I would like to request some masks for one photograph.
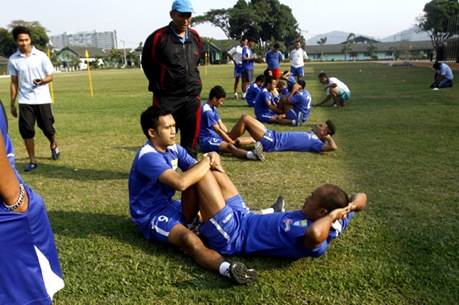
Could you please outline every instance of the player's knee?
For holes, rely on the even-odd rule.
[[[180,248],[187,253],[192,256],[195,253],[199,252],[202,248],[203,247],[205,247],[201,240],[193,233],[192,232],[188,230],[187,232],[183,232],[181,235],[180,240]]]

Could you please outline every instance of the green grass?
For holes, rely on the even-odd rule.
[[[39,170],[21,176],[45,199],[55,235],[65,279],[66,287],[55,295],[56,304],[454,304],[459,296],[459,243],[457,237],[459,230],[459,172],[458,87],[433,92],[428,88],[434,72],[426,67],[391,67],[380,64],[360,63],[308,63],[305,67],[307,86],[316,104],[324,95],[316,76],[322,70],[345,81],[353,92],[349,106],[342,109],[315,107],[304,127],[271,126],[278,130],[305,130],[329,118],[337,125],[336,139],[338,151],[326,154],[282,152],[268,154],[265,163],[245,161],[226,155],[222,157],[225,168],[251,207],[262,208],[271,205],[280,193],[284,196],[289,209],[299,208],[307,195],[319,184],[332,183],[342,186],[348,193],[366,192],[369,198],[367,209],[356,216],[346,233],[332,243],[327,253],[321,258],[292,261],[281,259],[253,257],[246,258],[230,257],[229,261],[240,260],[259,271],[259,282],[249,287],[233,286],[230,281],[200,268],[187,256],[163,244],[145,241],[129,217],[127,182],[130,166],[136,150],[146,141],[139,126],[139,115],[152,101],[144,75],[140,70],[92,71],[95,97],[90,97],[87,72],[56,74],[54,83],[56,128],[62,158],[56,162],[51,160],[48,144],[41,132],[37,131],[36,144]],[[232,101],[232,65],[201,68],[204,87],[203,101],[213,85],[222,85],[228,92],[228,99],[219,111],[224,121],[231,128],[241,114],[253,113],[242,101]],[[16,148],[17,166],[20,172],[28,161],[24,146],[18,134],[17,121],[9,115],[10,133]],[[9,79],[0,78],[0,95],[9,110]],[[265,65],[257,65],[255,74],[263,72]]]

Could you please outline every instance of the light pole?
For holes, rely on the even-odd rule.
[[[123,40],[120,41],[123,43],[124,59],[124,67],[128,66],[127,65],[126,51],[125,46],[125,41]]]

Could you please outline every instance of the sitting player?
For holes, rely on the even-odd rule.
[[[265,158],[263,154],[262,146],[259,142],[255,142],[253,138],[249,137],[233,137],[234,133],[232,130],[229,134],[226,126],[221,120],[217,109],[222,105],[227,94],[221,86],[216,86],[211,89],[209,96],[209,100],[202,105],[201,121],[200,128],[199,142],[202,152],[210,152],[212,151],[224,153],[230,153],[236,157],[239,158],[264,161]],[[248,151],[238,148],[239,145],[245,146],[251,144],[255,144],[255,147],[253,151]]]

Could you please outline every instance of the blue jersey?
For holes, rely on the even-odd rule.
[[[29,199],[28,209],[26,213],[18,213],[9,211],[0,203],[0,304],[30,304],[47,305],[51,304],[54,293],[63,288],[64,284],[60,264],[52,230],[49,221],[43,199],[25,184],[24,187]],[[0,106],[0,127],[9,161],[19,181],[23,184],[23,180],[15,169],[14,164],[14,150],[9,136],[7,132],[7,122],[3,107]],[[4,201],[0,196],[0,201]]]
[[[271,102],[272,98],[272,94],[271,93],[267,88],[263,88],[259,94],[257,96],[255,100],[254,112],[257,119],[260,120],[260,118],[264,115],[262,114],[271,113],[273,112],[268,108],[267,103],[267,102]]]
[[[329,243],[345,230],[354,214],[354,212],[349,212],[345,218],[335,222],[329,234],[327,239],[322,242],[320,246],[314,249],[307,248],[304,244],[304,236],[307,229],[312,223],[300,210],[281,213],[274,213],[265,215],[252,213],[246,215],[243,219],[242,227],[244,227],[242,244],[240,248],[236,250],[236,254],[241,255],[248,255],[250,254],[293,258],[312,257],[318,257],[322,255],[326,252]]]
[[[254,107],[255,105],[255,100],[258,94],[259,93],[261,92],[261,88],[255,83],[257,82],[253,82],[247,89],[246,94],[246,101],[249,107]]]
[[[276,132],[275,130],[271,130],[267,129],[265,134],[260,142],[263,146],[263,150],[267,152],[282,151],[291,151],[306,152],[313,151],[320,152],[324,144],[316,135],[313,131],[307,132]]]
[[[243,65],[243,70],[254,70],[254,61],[252,60],[243,60],[242,67]],[[253,54],[251,48],[247,46],[244,46],[242,52],[242,56],[248,58],[253,57]]]
[[[143,234],[148,239],[152,239],[150,227],[151,220],[165,209],[174,203],[172,198],[176,190],[160,182],[158,177],[165,171],[171,169],[176,171],[180,169],[184,171],[197,161],[188,154],[184,148],[176,144],[168,147],[166,152],[159,151],[153,147],[149,140],[140,150],[136,155],[132,165],[129,177],[129,191],[130,211],[132,219],[136,222]]]
[[[205,141],[211,138],[221,138],[215,131],[212,127],[218,124],[220,117],[217,108],[212,106],[206,101],[202,106],[200,129],[199,139],[200,143]]]
[[[311,105],[312,99],[310,93],[306,90],[302,90],[302,92],[300,93],[294,94],[290,99],[290,100],[293,105],[293,109],[296,113],[303,112],[303,122],[306,121],[310,114]]]
[[[271,70],[274,69],[279,69],[280,67],[280,62],[281,62],[283,57],[281,52],[279,51],[275,52],[272,50],[271,50],[267,52],[265,57],[266,59],[267,64],[267,68]]]

